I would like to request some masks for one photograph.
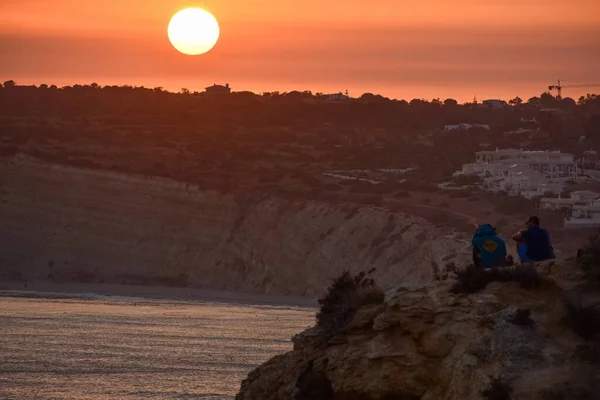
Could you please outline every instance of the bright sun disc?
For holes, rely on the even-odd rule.
[[[173,16],[168,27],[168,36],[171,43],[175,48],[182,53],[189,55],[197,55],[205,53],[211,50],[218,40],[220,31],[218,23],[214,16],[205,10],[198,8],[189,8],[180,11]]]

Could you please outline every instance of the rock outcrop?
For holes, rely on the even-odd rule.
[[[0,161],[0,279],[70,281],[167,285],[188,285],[214,289],[311,296],[321,292],[329,279],[343,270],[366,266],[377,267],[379,280],[391,286],[407,280],[415,282],[431,279],[431,261],[457,260],[468,256],[466,241],[419,218],[382,209],[346,204],[333,205],[311,201],[294,201],[267,197],[241,197],[203,190],[200,186],[165,179],[69,167],[44,163],[27,157],[18,156]]]
[[[419,399],[423,400],[530,399],[593,399],[600,393],[600,347],[596,341],[592,347],[562,323],[565,314],[561,300],[562,291],[546,281],[540,288],[527,292],[514,283],[493,283],[481,293],[470,295],[452,294],[447,283],[401,287],[388,293],[385,303],[360,308],[344,332],[333,336],[313,327],[293,338],[294,350],[274,358],[250,373],[235,400],[327,400],[334,399],[365,400]]]

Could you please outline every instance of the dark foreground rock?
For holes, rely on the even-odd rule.
[[[492,283],[481,293],[467,295],[449,293],[449,282],[424,286],[402,287],[388,293],[384,304],[361,307],[344,331],[331,334],[317,328],[311,328],[294,337],[294,349],[289,353],[275,357],[249,374],[242,384],[236,400],[310,400],[347,399],[351,400],[434,399],[465,400],[474,399],[593,399],[600,391],[600,363],[598,338],[585,340],[568,326],[563,291],[547,281],[535,290],[525,290],[513,283]]]

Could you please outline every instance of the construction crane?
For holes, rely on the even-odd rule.
[[[600,87],[600,84],[573,84],[563,85],[561,84],[561,80],[557,80],[557,85],[552,85],[548,86],[549,91],[556,90],[557,90],[557,95],[556,97],[558,100],[562,99],[562,89],[565,88],[577,88],[596,87]]]

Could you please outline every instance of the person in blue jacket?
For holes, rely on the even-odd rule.
[[[531,216],[526,222],[526,229],[523,229],[513,236],[513,240],[517,241],[517,252],[522,263],[543,261],[555,258],[554,250],[551,241],[549,232],[547,230],[540,227],[540,219],[536,216]]]
[[[486,269],[507,265],[507,254],[505,241],[497,235],[496,229],[491,224],[481,224],[477,229],[471,241],[473,250],[473,261],[476,266]]]

